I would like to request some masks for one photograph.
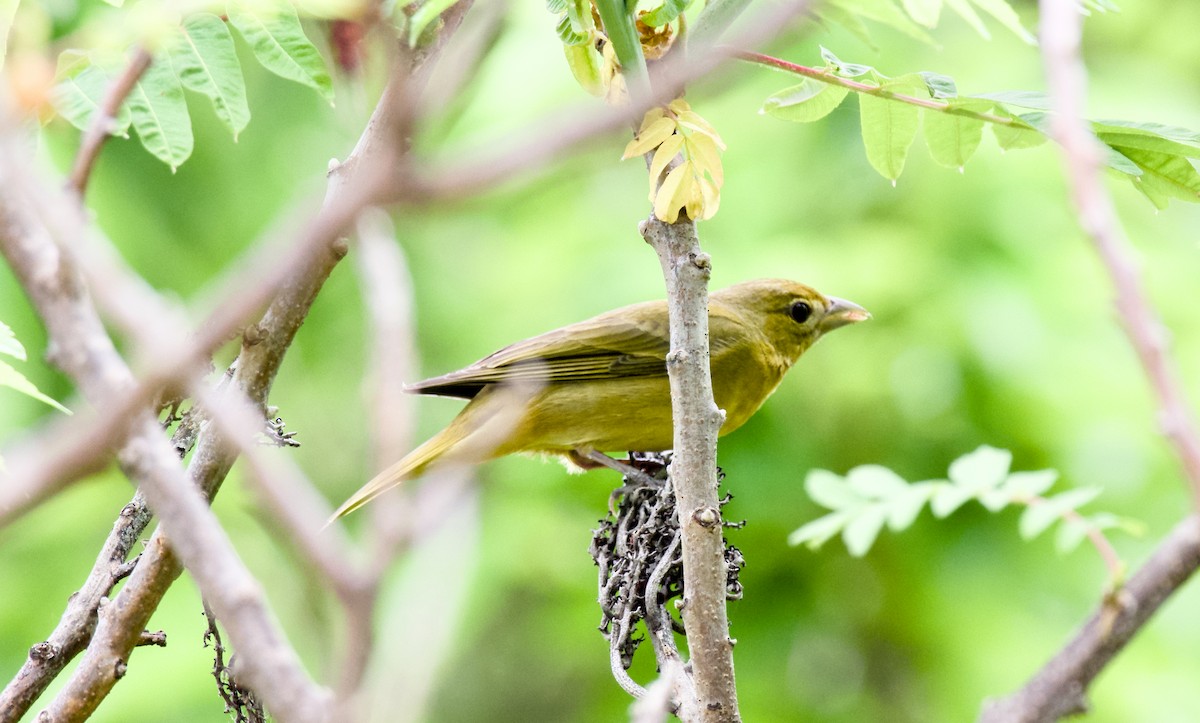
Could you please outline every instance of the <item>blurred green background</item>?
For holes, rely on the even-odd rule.
[[[720,214],[700,227],[717,287],[759,276],[791,277],[867,306],[875,319],[832,336],[809,353],[755,418],[720,444],[720,461],[735,499],[726,512],[749,523],[729,536],[746,554],[745,599],[730,605],[742,708],[746,721],[958,721],[974,719],[984,698],[1014,690],[1056,650],[1098,602],[1106,572],[1090,548],[1058,557],[1049,535],[1027,544],[1018,539],[1016,510],[992,516],[973,504],[943,522],[925,514],[904,534],[885,533],[865,559],[851,559],[837,540],[816,553],[786,546],[786,534],[822,512],[802,492],[806,470],[880,463],[913,480],[943,476],[950,460],[985,443],[1014,450],[1014,469],[1057,468],[1064,478],[1056,488],[1102,485],[1106,492],[1091,506],[1141,519],[1148,529],[1141,540],[1115,533],[1117,549],[1134,566],[1192,505],[1176,463],[1159,434],[1147,384],[1115,320],[1107,281],[1071,214],[1052,146],[1001,154],[989,134],[963,175],[934,165],[919,140],[896,187],[869,168],[862,149],[854,98],[820,124],[792,125],[756,114],[762,99],[795,81],[763,68],[735,65],[689,90],[689,102],[719,129],[729,146]],[[389,648],[380,685],[407,702],[380,720],[605,721],[622,719],[630,701],[610,677],[587,545],[615,478],[606,471],[571,478],[557,465],[513,457],[481,467],[478,504],[464,505],[430,543],[394,571],[379,620]],[[450,372],[512,341],[621,305],[663,295],[658,263],[635,229],[648,210],[643,164],[617,161],[627,136],[616,132],[552,167],[476,199],[396,214],[397,236],[413,267],[423,376]],[[344,87],[334,110],[313,93],[265,74],[245,55],[253,120],[236,145],[195,97],[196,154],[173,175],[130,140],[107,145],[88,195],[97,220],[135,267],[164,293],[191,300],[265,229],[299,223],[322,189],[327,161],[348,153],[370,107],[367,93]],[[334,504],[371,476],[364,388],[364,312],[352,263],[336,269],[288,356],[272,399],[304,446],[291,453]],[[113,471],[81,483],[0,532],[0,678],[6,680],[55,624],[131,491]],[[1091,115],[1200,128],[1200,47],[1184,29],[1200,27],[1200,4],[1153,0],[1087,20]],[[456,116],[435,121],[416,142],[421,150],[467,152],[496,144],[554,107],[582,103],[542,3],[513,3],[509,25]],[[995,39],[985,42],[956,17],[945,17],[934,48],[876,26],[876,51],[841,30],[813,28],[769,51],[795,62],[820,65],[819,46],[892,75],[928,69],[953,75],[962,93],[1044,88],[1037,52],[993,24]],[[1094,686],[1092,722],[1200,721],[1200,593],[1192,586],[1175,597]],[[169,648],[137,650],[126,676],[95,716],[96,721],[222,721],[196,587],[184,576],[151,622],[168,633]],[[1197,207],[1178,204],[1159,214],[1125,182],[1112,189],[1193,397],[1200,400]],[[262,519],[237,467],[214,506],[314,675],[330,681],[338,613]],[[31,360],[20,368],[46,392],[78,408],[70,384],[41,361],[45,335],[7,268],[0,266],[0,316],[29,348]],[[55,413],[0,389],[0,442],[8,444]],[[65,170],[79,134],[56,120],[40,137],[45,157]],[[421,398],[419,436],[431,434],[457,412],[457,401]],[[632,672],[644,683],[654,676],[644,659]],[[1026,24],[1035,24],[1033,4],[1020,3]],[[431,692],[425,714],[416,706],[425,687]]]

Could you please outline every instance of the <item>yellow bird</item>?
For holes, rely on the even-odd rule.
[[[469,402],[447,427],[362,487],[337,510],[334,519],[356,510],[386,490],[424,473],[436,463],[474,463],[518,452],[560,455],[584,467],[595,466],[596,452],[668,450],[673,444],[672,410],[665,358],[670,348],[666,301],[659,300],[631,305],[513,344],[463,369],[406,387],[409,392],[466,398]],[[709,295],[710,365],[715,403],[727,413],[720,434],[731,433],[756,412],[804,351],[826,332],[870,317],[862,307],[789,280],[763,279],[740,283]]]

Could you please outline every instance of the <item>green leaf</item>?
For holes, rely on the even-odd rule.
[[[849,78],[853,78],[861,76],[875,70],[870,66],[843,62],[829,50],[822,46],[820,49],[822,59],[842,77]]]
[[[242,70],[231,35],[225,23],[218,16],[207,13],[199,13],[186,18],[179,35],[169,51],[172,65],[184,87],[207,96],[211,100],[216,116],[231,132],[235,139],[248,123],[250,118]]]
[[[846,485],[859,497],[867,499],[886,500],[908,488],[906,482],[894,472],[888,468],[880,465],[861,465],[850,470],[846,478]]]
[[[950,464],[948,475],[950,480],[956,485],[978,491],[984,491],[994,488],[1005,480],[1012,461],[1012,454],[1008,450],[998,449],[987,445],[983,445],[974,451],[960,457]]]
[[[923,134],[932,158],[940,165],[961,170],[977,149],[981,141],[984,122],[975,118],[926,110],[923,119]]]
[[[577,31],[574,24],[571,19],[567,14],[563,14],[559,19],[556,25],[556,32],[561,41],[567,47],[587,47],[591,38],[589,33]],[[595,51],[594,46],[591,50]]]
[[[1085,521],[1077,519],[1064,519],[1058,528],[1055,540],[1055,546],[1058,554],[1066,554],[1078,547],[1088,534],[1089,526]]]
[[[972,97],[996,101],[1005,105],[1038,110],[1050,110],[1050,98],[1042,91],[1007,91],[1002,92],[972,95]]]
[[[902,7],[913,21],[928,28],[936,28],[943,4],[942,0],[901,0]]]
[[[862,502],[861,498],[854,494],[842,478],[830,471],[819,469],[814,469],[809,472],[805,480],[805,490],[808,495],[815,503],[832,510],[838,510],[860,506]]]
[[[1046,135],[1017,116],[997,108],[998,115],[1011,117],[1015,121],[1009,125],[997,123],[991,124],[992,131],[1002,149],[1020,149],[1036,147],[1044,143],[1048,139]]]
[[[189,157],[193,149],[193,134],[182,87],[166,55],[158,55],[132,90],[126,102],[131,114],[132,124],[143,146],[152,154],[168,165],[173,171]]]
[[[458,0],[426,0],[411,17],[409,29],[409,46],[417,47],[422,35],[430,24],[437,20],[443,12],[455,4]]]
[[[1097,488],[1078,488],[1060,494],[1028,507],[1022,515],[1019,524],[1020,535],[1025,539],[1033,539],[1050,526],[1066,512],[1077,508],[1093,500],[1100,494],[1101,490]]]
[[[776,92],[765,100],[760,112],[784,120],[795,122],[812,122],[825,117],[839,106],[850,91],[846,88],[809,79],[805,79],[801,84]]]
[[[1111,145],[1118,145],[1193,157],[1200,155],[1200,133],[1177,127],[1153,123],[1143,123],[1115,120],[1106,120],[1092,123],[1094,132],[1103,140]]]
[[[861,95],[859,99],[862,134],[868,160],[881,175],[894,182],[902,172],[909,148],[914,140],[919,124],[919,109],[914,106],[869,95]],[[897,88],[895,92],[905,92]]]
[[[863,508],[845,527],[842,531],[842,538],[852,556],[861,558],[868,551],[882,529],[887,517],[887,512],[883,504],[875,503]]]
[[[931,97],[944,100],[957,97],[957,89],[955,81],[948,76],[930,71],[920,71],[918,74],[924,81]]]
[[[323,58],[304,33],[295,10],[285,3],[278,5],[278,12],[271,14],[259,14],[247,4],[238,0],[234,0],[228,4],[228,16],[230,21],[251,47],[257,60],[269,71],[279,76],[314,88],[332,105],[334,97],[332,81]]]
[[[985,39],[990,39],[991,35],[985,24],[967,0],[946,0],[946,4],[975,30],[979,35]]]
[[[1194,203],[1200,201],[1200,174],[1188,159],[1179,156],[1133,148],[1117,147],[1117,151],[1134,163],[1143,171],[1142,182],[1147,182],[1154,188],[1175,198]]]
[[[818,19],[825,25],[833,23],[841,26],[873,50],[878,50],[878,46],[873,41],[869,30],[858,16],[834,5],[826,4],[818,4],[814,12]]]
[[[13,368],[0,360],[0,387],[7,387],[55,408],[69,415],[70,411],[58,402],[39,391],[34,384]]]
[[[0,353],[17,359],[23,361],[27,360],[26,353],[23,346],[16,337],[12,329],[2,322],[0,322]]]
[[[1025,498],[1041,496],[1058,480],[1058,471],[1051,469],[1044,470],[1015,472],[1008,475],[1001,488],[1012,498]]]
[[[1036,45],[1036,39],[1021,23],[1019,17],[1013,8],[1004,0],[971,0],[974,4],[990,15],[1003,26],[1019,38],[1031,45]]]
[[[791,533],[788,538],[789,545],[796,546],[803,544],[814,550],[842,531],[850,516],[847,512],[834,512],[807,523]]]
[[[674,20],[691,5],[692,0],[665,0],[662,4],[651,10],[640,18],[643,23],[651,27],[660,27]]]
[[[90,125],[93,115],[99,111],[105,94],[114,77],[100,66],[91,64],[89,60],[81,61],[76,57],[73,61],[74,67],[53,89],[51,95],[51,103],[60,115],[81,131],[86,131]],[[128,137],[128,131],[131,121],[130,111],[126,105],[121,105],[110,133],[122,137]],[[79,69],[80,64],[85,66]]]
[[[972,489],[957,485],[946,483],[936,484],[930,502],[931,511],[938,519],[947,517],[976,495]]]
[[[893,495],[888,504],[887,525],[893,531],[898,532],[906,529],[912,525],[923,507],[930,499],[936,488],[934,483],[926,481],[907,485],[906,489]]]
[[[827,0],[826,4],[839,7],[847,12],[886,25],[919,41],[932,44],[932,38],[921,26],[916,23],[891,0]]]

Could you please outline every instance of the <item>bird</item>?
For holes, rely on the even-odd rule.
[[[407,392],[461,398],[469,401],[448,426],[368,482],[337,509],[330,522],[355,511],[384,492],[442,463],[472,464],[518,452],[558,456],[585,469],[613,461],[604,452],[669,450],[673,443],[672,411],[666,358],[670,348],[667,303],[661,299],[627,306],[512,344],[460,370],[405,386]],[[726,415],[718,434],[725,435],[742,426],[777,388],[787,371],[820,337],[832,330],[871,318],[865,308],[844,299],[824,295],[809,286],[785,279],[756,279],[711,292],[708,304],[710,363],[714,400]]]

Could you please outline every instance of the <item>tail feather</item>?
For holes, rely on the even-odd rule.
[[[386,491],[424,473],[431,465],[442,457],[461,440],[459,436],[451,426],[431,438],[394,464],[378,474],[343,503],[326,523],[327,525],[367,504]]]

